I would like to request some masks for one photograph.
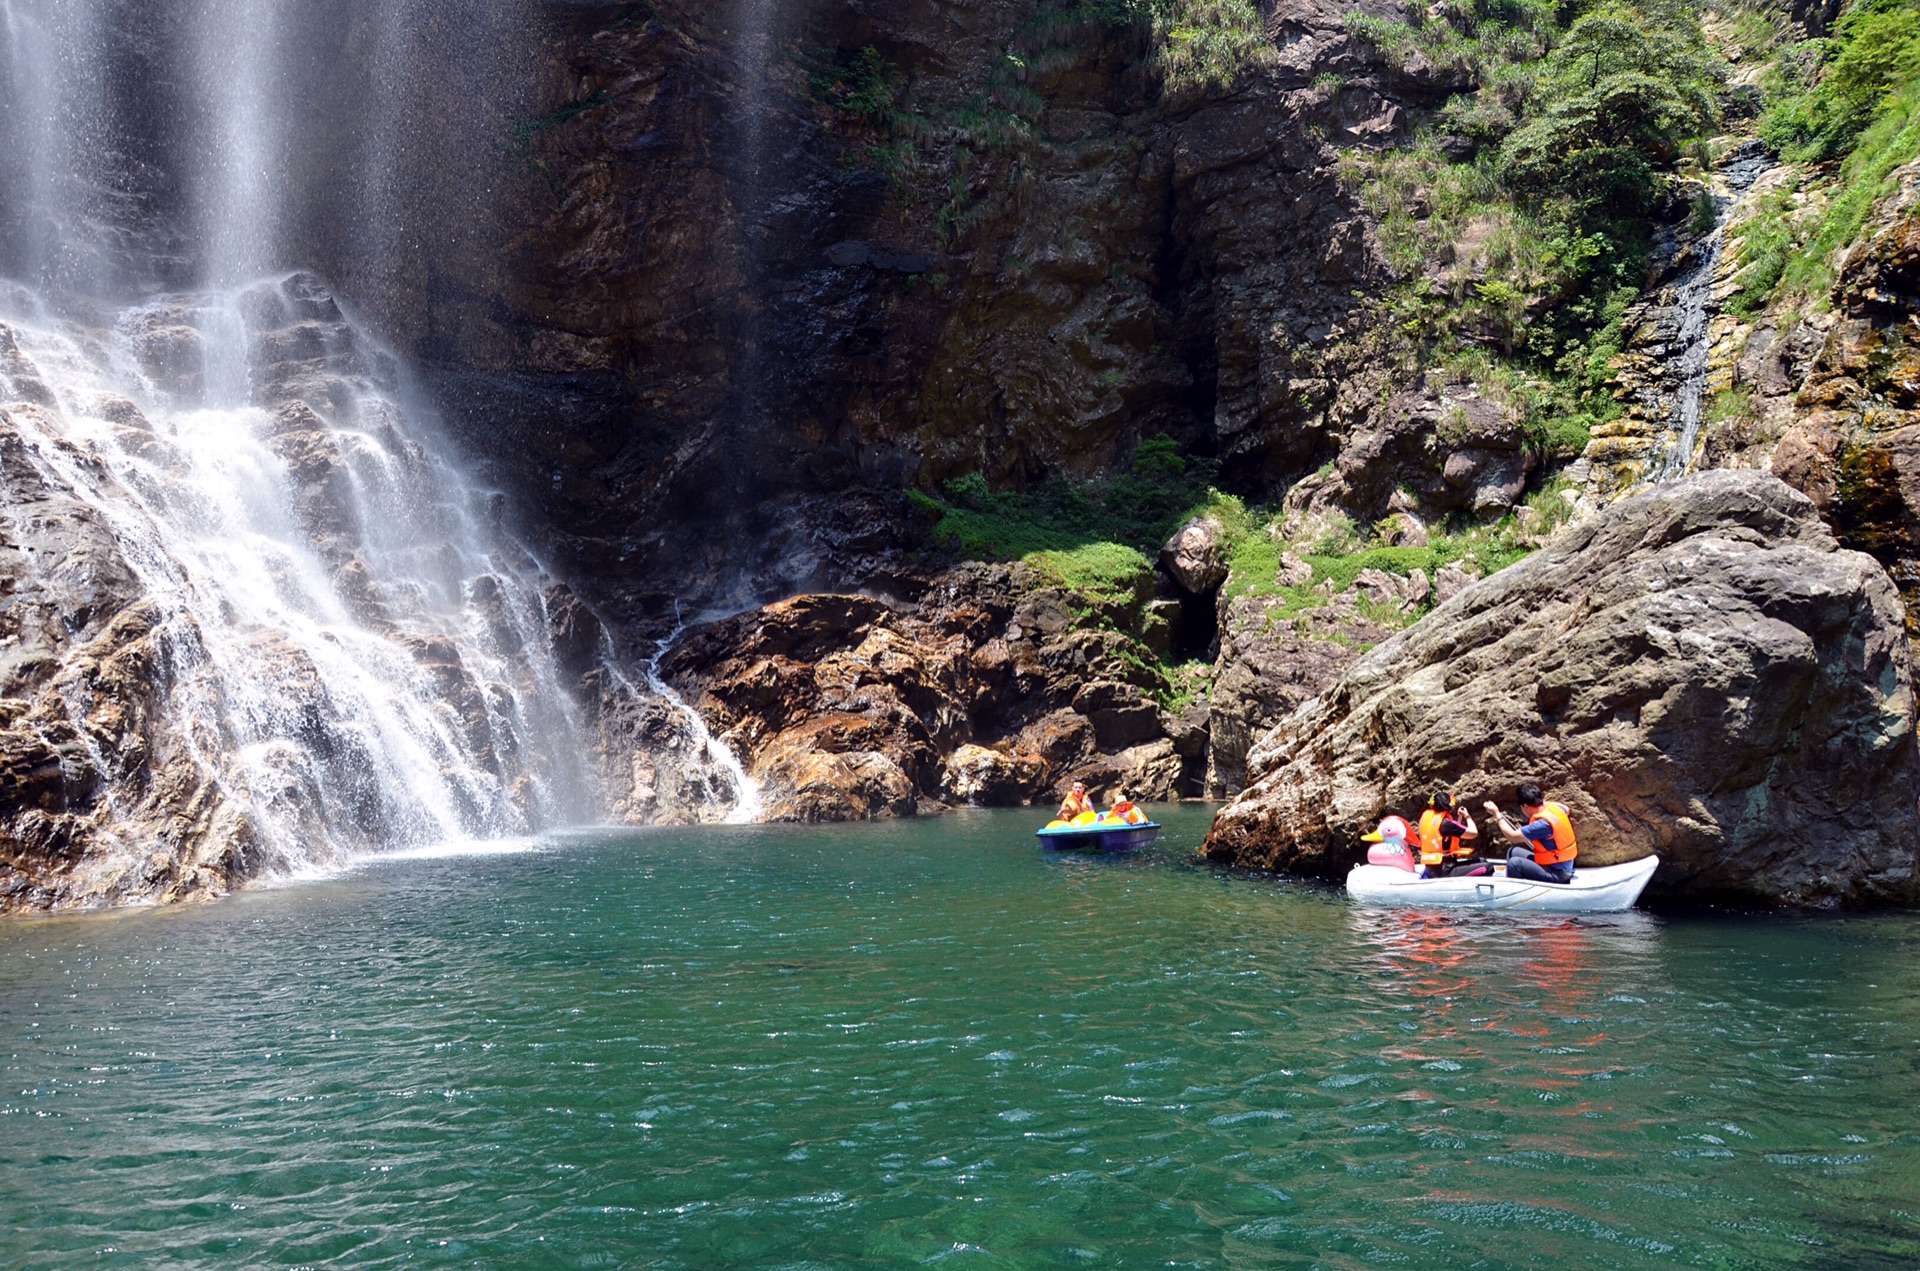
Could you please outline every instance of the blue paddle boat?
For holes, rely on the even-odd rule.
[[[1086,824],[1049,826],[1036,832],[1044,848],[1055,851],[1090,851],[1114,853],[1133,851],[1147,846],[1154,842],[1161,827],[1155,822],[1093,821]]]

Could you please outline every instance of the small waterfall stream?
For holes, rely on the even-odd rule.
[[[1652,478],[1658,483],[1684,476],[1693,462],[1709,375],[1711,346],[1710,323],[1713,312],[1713,293],[1723,246],[1726,212],[1731,201],[1715,197],[1716,225],[1698,247],[1699,261],[1675,288],[1676,340],[1681,349],[1675,359],[1677,384],[1672,415],[1677,438]]]
[[[1651,476],[1656,483],[1684,477],[1693,466],[1706,397],[1711,378],[1712,320],[1717,312],[1716,288],[1720,275],[1727,228],[1739,198],[1773,163],[1756,143],[1742,149],[1721,175],[1727,192],[1711,192],[1716,217],[1711,232],[1696,246],[1697,262],[1676,285],[1673,309],[1674,344],[1679,348],[1673,356],[1675,390],[1672,419],[1675,441]]]

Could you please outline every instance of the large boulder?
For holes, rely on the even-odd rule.
[[[1181,589],[1195,595],[1205,594],[1217,589],[1230,573],[1223,546],[1224,528],[1216,517],[1200,516],[1190,520],[1177,531],[1162,548],[1159,557],[1160,565]]]
[[[1249,757],[1255,783],[1219,815],[1203,850],[1211,858],[1249,867],[1337,877],[1361,857],[1360,835],[1383,813],[1412,811],[1427,791],[1445,784],[1475,803],[1491,796],[1511,806],[1517,783],[1535,779],[1570,807],[1589,866],[1660,854],[1656,893],[1789,905],[1853,906],[1913,902],[1920,758],[1916,755],[1913,688],[1899,594],[1872,557],[1839,548],[1808,499],[1768,474],[1719,470],[1653,489],[1560,533],[1538,554],[1463,591],[1420,622],[1361,658],[1333,687],[1280,723]]]
[[[980,806],[1027,806],[1046,788],[1049,766],[1045,759],[1035,754],[1009,753],[970,743],[961,746],[946,759],[943,792],[954,802]]]

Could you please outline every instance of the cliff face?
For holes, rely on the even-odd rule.
[[[1583,863],[1604,866],[1658,853],[1656,891],[1830,907],[1913,902],[1917,893],[1910,817],[1920,792],[1910,657],[1898,598],[1884,571],[1866,554],[1840,549],[1807,498],[1764,473],[1716,471],[1657,486],[1564,531],[1535,556],[1470,587],[1423,622],[1371,651],[1325,692],[1273,730],[1250,759],[1256,783],[1219,815],[1204,851],[1222,862],[1339,878],[1365,857],[1359,836],[1384,814],[1418,807],[1433,789],[1453,789],[1472,806],[1535,780],[1573,810]]]
[[[1341,25],[1348,6],[1283,3],[1266,15],[1273,47],[1228,80],[1165,88],[1143,31],[1028,0],[903,5],[849,2],[787,6],[772,31],[752,32],[723,7],[669,3],[594,7],[556,29],[553,107],[528,127],[538,212],[519,243],[509,326],[522,336],[514,355],[447,368],[441,388],[478,452],[491,459],[568,566],[632,603],[646,593],[709,594],[740,578],[744,545],[758,548],[754,590],[763,596],[822,579],[814,555],[796,549],[814,497],[937,482],[976,470],[995,482],[1107,469],[1159,431],[1220,462],[1224,484],[1265,493],[1320,466],[1378,392],[1356,306],[1383,270],[1365,218],[1335,176],[1338,147],[1390,142],[1405,116],[1396,99],[1434,90],[1404,73],[1391,83]]]

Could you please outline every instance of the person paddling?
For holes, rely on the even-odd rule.
[[[1479,838],[1478,829],[1470,814],[1459,807],[1452,792],[1440,791],[1432,795],[1418,822],[1417,837],[1424,878],[1486,875],[1492,872],[1491,865],[1474,860]]]
[[[1110,810],[1105,815],[1106,820],[1114,822],[1123,822],[1129,824],[1141,824],[1147,819],[1134,802],[1122,791],[1115,790]]]
[[[1527,823],[1516,828],[1492,801],[1485,802],[1485,809],[1496,821],[1503,835],[1514,844],[1507,859],[1507,877],[1547,883],[1570,883],[1574,876],[1577,842],[1567,809],[1563,804],[1545,800],[1540,786],[1530,782],[1519,786],[1517,793]]]
[[[1070,823],[1079,816],[1094,813],[1095,809],[1092,801],[1088,796],[1084,782],[1074,781],[1057,814],[1057,819]]]

